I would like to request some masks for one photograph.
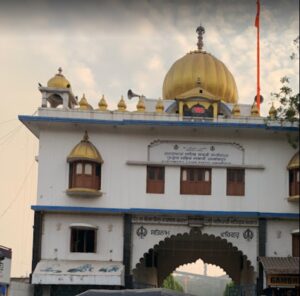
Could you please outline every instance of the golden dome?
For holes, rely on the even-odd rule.
[[[83,96],[80,101],[79,104],[80,107],[78,108],[81,110],[91,110],[93,109],[91,105],[88,102],[85,96],[85,94],[83,94]]]
[[[251,108],[251,116],[254,117],[258,117],[260,116],[258,108],[256,102],[254,102]]]
[[[60,67],[58,70],[58,73],[48,81],[47,86],[53,88],[69,88],[71,87],[70,82],[66,79],[64,75],[62,75],[62,70]]]
[[[232,115],[235,116],[240,116],[240,106],[237,104],[235,104],[232,110]]]
[[[136,104],[137,112],[145,112],[145,108],[146,110],[144,99],[141,97],[140,97],[137,106]]]
[[[300,164],[299,163],[299,151],[295,153],[295,154],[290,161],[288,165],[288,169],[290,169],[299,168]]]
[[[159,113],[165,112],[164,111],[164,106],[162,101],[160,97],[158,100],[155,109],[156,107],[156,112]]]
[[[269,115],[272,119],[276,117],[277,112],[276,107],[275,109],[273,102],[272,105],[269,111]]]
[[[127,107],[123,97],[123,95],[122,95],[120,100],[117,106],[118,107],[118,111],[122,112],[126,111],[126,109]]]
[[[103,163],[103,159],[102,158],[96,147],[88,140],[88,135],[86,131],[84,135],[84,136],[80,143],[75,146],[72,150],[67,159],[68,162],[71,162],[79,160],[85,160],[94,162],[99,163]]]
[[[98,107],[100,107],[96,110],[101,111],[107,111],[108,104],[107,103],[105,99],[104,95],[102,95],[101,99],[98,104]]]
[[[238,99],[238,94],[236,84],[233,76],[224,64],[212,55],[202,50],[203,43],[202,40],[202,35],[205,31],[203,27],[197,27],[198,39],[198,50],[188,53],[173,64],[165,77],[163,85],[163,99],[174,99],[180,97],[181,94],[192,91],[189,95],[206,97],[204,92],[212,94],[215,99],[222,100],[229,103],[236,103]],[[199,86],[203,90],[199,94]]]

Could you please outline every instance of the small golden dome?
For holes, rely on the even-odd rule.
[[[146,110],[144,99],[141,97],[140,97],[137,106],[136,104],[137,112],[145,112],[145,108]]]
[[[258,117],[260,116],[258,108],[256,102],[254,102],[251,108],[251,116],[254,117]]]
[[[240,108],[238,104],[235,104],[232,110],[232,115],[235,116],[240,116]]]
[[[96,110],[101,111],[107,111],[108,104],[107,103],[105,99],[104,95],[102,95],[101,99],[98,104],[98,107],[100,107]]]
[[[300,167],[299,162],[299,151],[295,153],[295,154],[290,161],[288,165],[288,169],[293,169],[298,168]]]
[[[80,143],[75,146],[72,150],[67,159],[68,162],[73,162],[79,160],[85,160],[94,162],[99,163],[103,163],[103,160],[100,154],[97,149],[88,139],[88,134],[89,133],[85,132],[84,136]]]
[[[156,111],[157,113],[161,113],[164,112],[164,108],[163,101],[162,102],[161,98],[159,98],[156,105]]]
[[[269,115],[272,119],[276,117],[277,112],[276,107],[275,109],[273,102],[272,105],[269,111]]]
[[[59,68],[58,71],[58,73],[48,81],[47,86],[53,88],[71,88],[70,82],[68,81],[62,73],[62,68]]]
[[[83,94],[83,96],[80,101],[79,104],[80,107],[78,108],[81,110],[91,110],[93,109],[91,105],[88,102],[85,96],[85,94]]]
[[[123,97],[123,95],[122,95],[120,100],[117,106],[118,107],[118,111],[122,112],[126,111],[126,109],[127,107]]]

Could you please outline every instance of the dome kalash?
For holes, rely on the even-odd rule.
[[[202,50],[203,46],[203,35],[205,31],[203,27],[199,26],[196,31],[198,34],[198,50],[190,52],[175,62],[167,73],[164,80],[163,87],[163,98],[166,100],[178,100],[178,113],[186,115],[212,117],[224,113],[227,103],[236,104],[238,100],[238,96],[237,87],[233,76],[228,69],[225,64],[210,54]]]

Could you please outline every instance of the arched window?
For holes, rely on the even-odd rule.
[[[297,152],[290,161],[288,165],[289,177],[289,199],[290,201],[299,200],[299,193],[300,181],[299,162],[299,152]]]
[[[96,196],[99,195],[99,191],[101,190],[101,167],[103,162],[102,158],[100,154],[94,145],[88,140],[88,136],[86,132],[82,141],[77,145],[73,149],[69,155],[67,160],[70,163],[69,168],[69,188],[66,192],[70,195],[78,195],[87,194]]]

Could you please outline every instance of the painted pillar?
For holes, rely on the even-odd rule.
[[[258,239],[258,244],[259,242],[258,249],[258,256],[266,256],[266,232],[267,220],[264,218],[260,218],[259,220]],[[261,295],[261,294],[263,290],[263,284],[264,278],[263,269],[261,264],[259,264],[258,270],[257,289],[257,295]]]
[[[37,265],[41,258],[41,245],[42,241],[41,240],[42,236],[42,232],[43,216],[42,212],[35,212],[34,215],[33,236],[33,241],[32,262],[32,272],[30,278],[30,283],[31,281],[32,273],[33,273]],[[34,296],[38,296],[42,295],[42,287],[38,285],[34,285]]]
[[[129,289],[133,288],[132,284],[131,265],[132,242],[132,216],[129,214],[125,214],[124,217],[124,229],[123,234],[124,232],[123,255],[123,263],[125,267],[125,289]]]

